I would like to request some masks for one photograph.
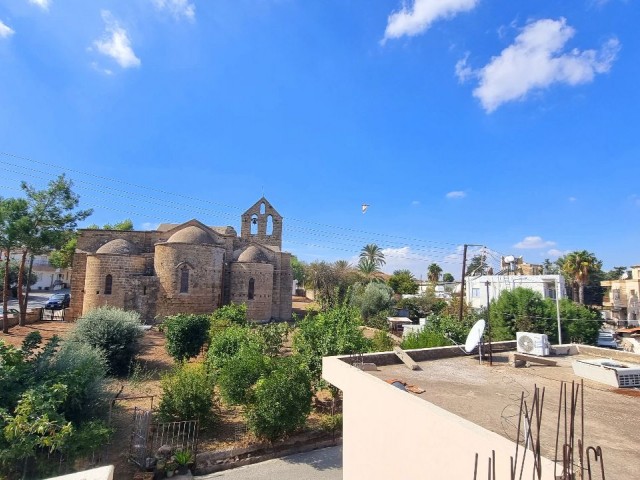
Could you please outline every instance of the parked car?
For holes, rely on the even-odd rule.
[[[70,295],[67,293],[63,294],[56,294],[51,296],[46,303],[44,309],[61,309],[69,307],[70,301]]]
[[[612,332],[599,332],[596,344],[599,347],[611,348],[618,349],[618,344],[614,335]]]
[[[7,313],[11,315],[15,315],[19,314],[19,311],[16,309],[12,308],[8,308]],[[4,308],[1,308],[0,306],[0,315],[4,315]]]

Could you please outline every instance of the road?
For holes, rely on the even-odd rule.
[[[195,477],[198,480],[318,480],[342,480],[342,446],[336,446],[293,455],[286,457],[266,461],[247,466],[208,475]]]

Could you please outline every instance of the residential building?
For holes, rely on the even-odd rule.
[[[153,231],[80,230],[74,261],[70,310],[67,317],[73,319],[94,308],[108,305],[139,312],[143,319],[161,318],[180,313],[210,313],[220,306],[232,303],[243,303],[247,305],[247,316],[251,321],[287,320],[291,318],[292,301],[291,290],[292,280],[291,255],[281,251],[283,218],[263,196],[242,215],[241,232],[240,237],[232,226],[209,227],[194,219],[181,224],[163,224]]]
[[[539,293],[545,298],[556,299],[557,296],[560,300],[566,297],[566,292],[564,278],[560,275],[483,275],[476,277],[467,277],[465,280],[465,294],[467,303],[474,309],[486,308],[488,303],[486,303],[498,298],[503,291],[510,291],[516,288],[521,287],[530,289]]]
[[[640,317],[640,302],[639,298],[640,286],[640,265],[634,265],[621,279],[602,281],[601,285],[605,290],[605,295],[603,299],[603,308],[602,313],[604,319],[612,321],[622,325],[635,326],[639,325]]]
[[[37,277],[36,283],[31,286],[31,291],[40,290],[54,290],[62,288],[68,288],[71,280],[71,268],[61,269],[52,267],[49,262],[48,255],[35,255],[33,261],[32,274]],[[12,252],[10,255],[11,261],[18,262],[22,259],[22,252]],[[0,251],[0,264],[4,265],[4,254]],[[27,259],[26,268],[28,268],[30,261],[29,256]]]

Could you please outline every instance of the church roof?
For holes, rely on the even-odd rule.
[[[255,246],[251,245],[242,252],[239,256],[237,261],[244,263],[265,263],[269,261],[267,255],[261,250]]]
[[[138,249],[130,242],[124,239],[114,239],[105,244],[99,248],[96,252],[98,254],[106,254],[129,255],[134,255],[138,254]]]
[[[215,242],[209,233],[197,226],[191,225],[180,230],[173,234],[167,241],[167,243],[178,243],[201,244],[214,244]]]

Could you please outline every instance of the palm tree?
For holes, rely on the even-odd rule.
[[[375,261],[369,258],[362,257],[359,262],[357,268],[360,273],[369,281],[374,281],[377,277],[377,275],[380,271]]]
[[[364,258],[369,262],[373,263],[377,269],[385,265],[385,257],[383,252],[381,248],[375,244],[369,244],[362,248],[360,255],[361,262]]]
[[[429,265],[428,269],[428,273],[427,275],[429,282],[435,283],[438,282],[438,281],[443,270],[442,269],[438,264],[434,263],[433,263]]]
[[[580,304],[584,304],[584,286],[588,283],[590,274],[601,269],[602,262],[596,258],[594,254],[584,251],[575,251],[567,254],[562,265],[562,270],[567,276],[573,280],[573,283],[578,285],[578,300]],[[575,300],[575,290],[574,292],[574,302]]]

